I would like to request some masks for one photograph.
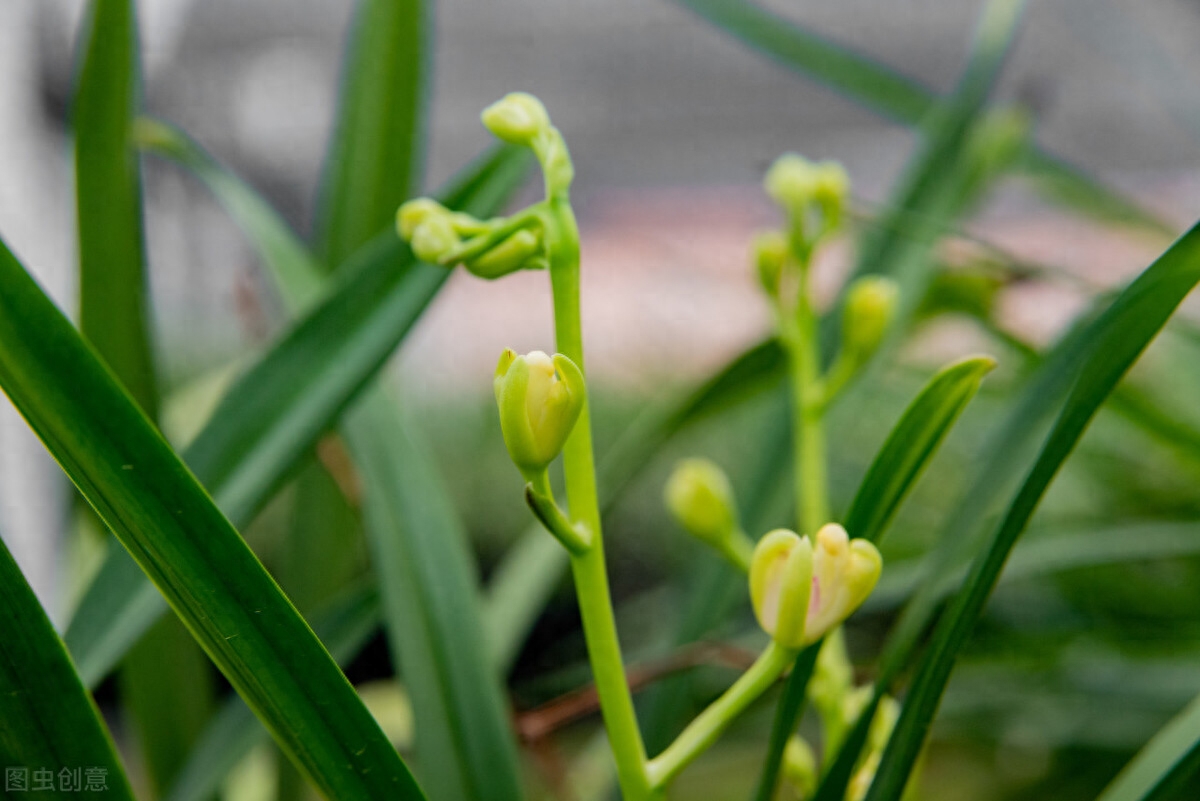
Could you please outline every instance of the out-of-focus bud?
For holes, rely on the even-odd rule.
[[[401,238],[406,241],[412,240],[418,226],[423,222],[432,217],[450,217],[452,213],[435,200],[425,197],[421,197],[403,203],[397,211],[396,220],[397,231]]]
[[[550,120],[544,105],[535,96],[522,92],[509,94],[486,108],[482,114],[482,122],[497,138],[513,144],[529,146],[536,137],[550,127]]]
[[[849,288],[843,314],[843,342],[848,351],[860,360],[871,355],[879,346],[893,317],[899,296],[898,286],[893,280],[878,276],[866,276],[855,281]]]
[[[778,529],[768,533],[759,541],[752,556],[749,581],[752,604],[760,626],[779,645],[789,649],[797,650],[806,644],[805,631],[807,612],[813,585],[813,549],[810,540],[785,529]]]
[[[414,255],[422,261],[437,264],[442,257],[460,244],[461,240],[448,215],[435,215],[428,216],[415,226],[410,242]]]
[[[785,748],[781,768],[782,775],[799,793],[801,798],[809,798],[815,791],[817,787],[818,773],[816,759],[812,749],[804,738],[794,734],[788,741]]]
[[[531,230],[521,229],[505,239],[497,245],[474,259],[466,262],[465,266],[474,275],[487,279],[497,278],[527,267],[531,259],[538,255],[542,250],[540,238]]]
[[[830,523],[822,527],[816,534],[812,560],[812,598],[808,604],[805,631],[806,644],[816,641],[842,622],[862,604],[874,589],[882,569],[882,558],[874,545],[863,539],[850,540],[844,528],[837,524]]]
[[[666,483],[664,495],[667,507],[679,524],[691,535],[710,545],[720,548],[737,530],[737,517],[733,491],[727,476],[715,463],[703,458],[689,458],[679,462]]]
[[[789,248],[786,236],[778,231],[763,231],[756,236],[753,245],[754,255],[759,281],[769,296],[773,298],[778,296],[782,272],[789,254]]]
[[[786,153],[778,158],[769,169],[764,180],[764,189],[769,196],[782,206],[795,213],[815,199],[818,186],[818,169],[808,160],[794,153]]]
[[[850,191],[850,179],[845,169],[840,163],[831,161],[824,161],[815,166],[814,194],[816,200],[826,206],[843,207],[848,199]]]
[[[551,357],[539,350],[522,356],[507,348],[501,356],[495,373],[494,388],[499,409],[502,433],[511,458],[528,481],[534,481],[560,453],[582,410],[586,395],[584,377],[575,363],[560,353]]]

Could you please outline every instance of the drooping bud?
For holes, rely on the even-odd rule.
[[[483,124],[498,138],[512,144],[529,146],[536,137],[550,127],[550,120],[544,105],[533,95],[522,92],[511,93],[487,107],[482,114]]]
[[[539,350],[520,357],[511,350],[505,350],[501,356],[495,373],[494,388],[499,409],[502,433],[511,458],[529,482],[537,478],[560,453],[582,410],[587,395],[583,375],[574,362],[560,353],[551,357]]]
[[[800,735],[793,735],[789,739],[785,747],[781,769],[784,779],[792,785],[799,793],[801,798],[809,798],[816,791],[818,777],[817,762],[811,746]]]
[[[798,213],[806,206],[815,199],[818,186],[818,170],[810,161],[794,153],[786,153],[778,158],[769,169],[764,180],[764,188],[767,194],[779,204],[793,213]]]
[[[862,604],[874,588],[882,569],[882,558],[874,545],[863,539],[850,540],[844,528],[832,523],[824,526],[817,532],[813,550],[812,597],[807,607],[805,638],[807,643],[815,642],[836,626],[840,624]]]
[[[452,213],[441,204],[431,198],[421,197],[403,203],[397,211],[396,220],[397,232],[404,241],[411,241],[417,228],[421,223],[434,216],[449,217]]]
[[[428,216],[415,226],[410,242],[413,253],[419,259],[428,263],[437,264],[441,258],[459,245],[461,240],[448,215],[433,214]]]
[[[869,357],[880,345],[894,314],[899,295],[898,286],[893,280],[879,276],[866,276],[856,280],[848,290],[843,316],[843,335],[844,347],[859,360]]]
[[[806,644],[805,625],[813,583],[813,550],[810,540],[785,529],[778,529],[768,533],[760,540],[753,553],[750,569],[750,590],[752,603],[758,623],[774,641],[785,648],[796,650]]]
[[[760,283],[768,295],[773,298],[778,296],[782,273],[789,254],[789,248],[786,236],[778,231],[764,231],[756,236],[753,247],[755,262]]]
[[[489,250],[464,265],[474,275],[487,279],[497,278],[527,267],[532,260],[542,252],[541,239],[532,230],[520,229]]]

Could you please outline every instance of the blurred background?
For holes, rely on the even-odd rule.
[[[759,186],[767,164],[785,150],[845,164],[867,230],[918,144],[916,133],[770,61],[669,0],[585,0],[557,4],[525,0],[439,0],[426,184],[434,188],[489,143],[478,111],[508,91],[527,90],[542,97],[573,151],[585,263],[584,322],[604,438],[639,409],[698,378],[768,333],[770,319],[748,265],[752,232],[778,223]],[[1199,687],[1200,624],[1198,564],[1176,560],[1072,572],[1051,582],[1018,582],[998,594],[981,638],[947,700],[940,741],[955,758],[933,762],[931,772],[966,788],[953,797],[999,798],[1063,773],[1076,754],[1109,758],[1085,787],[1102,780]],[[992,100],[1029,110],[1038,144],[1136,200],[1180,231],[1200,216],[1200,10],[1193,0],[1045,0],[1033,3]],[[352,4],[343,0],[144,0],[140,3],[146,108],[181,127],[272,202],[298,231],[307,234],[337,96],[339,59]],[[515,471],[507,470],[490,399],[490,372],[500,348],[547,348],[552,340],[548,290],[541,275],[519,275],[491,285],[457,273],[400,352],[395,371],[403,395],[419,411],[478,544],[484,574],[527,520]],[[75,309],[74,207],[67,119],[81,1],[4,0],[0,19],[0,232],[65,309]],[[278,330],[279,310],[243,237],[198,183],[174,167],[149,159],[144,172],[150,271],[160,369],[170,387],[189,387],[263,346]],[[1093,294],[1142,270],[1170,239],[1074,216],[1015,178],[1001,182],[957,232],[959,241],[985,241],[1013,263],[1046,267],[1036,280],[1015,282],[996,297],[998,324],[1032,346],[1051,343]],[[831,420],[836,506],[843,509],[870,457],[930,366],[981,348],[1003,357],[993,397],[983,397],[902,516],[894,549],[901,559],[923,548],[954,497],[1020,363],[970,323],[952,316],[921,326],[898,366]],[[1097,520],[1134,525],[1149,517],[1188,527],[1200,512],[1195,466],[1111,418],[1059,482],[1039,521],[1084,528]],[[944,93],[953,88],[965,64],[982,3],[957,0],[774,1],[761,4]],[[0,529],[55,620],[65,620],[89,561],[67,559],[68,486],[22,421],[7,407],[0,417]],[[615,515],[611,566],[631,654],[655,652],[679,604],[671,579],[695,555],[658,507],[669,454],[657,461]],[[549,665],[581,664],[570,595],[546,612],[514,676],[517,703],[531,705],[573,684],[579,671],[522,683]],[[768,409],[761,402],[700,430],[675,449],[714,455],[735,475]],[[1154,373],[1156,349],[1144,370],[1149,386],[1181,415],[1195,412],[1196,374]],[[733,745],[688,775],[697,784],[756,757],[759,740]],[[826,256],[817,277],[825,298],[834,294],[853,249],[845,242]],[[1002,779],[996,787],[973,786],[967,775],[977,761]],[[1134,659],[1118,647],[1133,631],[1152,654]],[[1102,624],[1113,627],[1112,638],[1079,635]],[[712,687],[730,675],[713,668]]]

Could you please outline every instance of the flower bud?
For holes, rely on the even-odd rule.
[[[781,768],[782,774],[785,780],[798,790],[801,798],[810,798],[817,788],[818,773],[815,755],[806,740],[797,735],[793,735],[789,738],[785,748]]]
[[[474,275],[488,279],[494,279],[524,268],[530,260],[542,251],[541,240],[532,230],[520,229],[494,247],[464,265]]]
[[[420,197],[403,203],[397,210],[396,221],[397,232],[404,241],[411,242],[417,228],[421,223],[434,216],[450,217],[451,212],[435,200],[424,197]]]
[[[798,649],[805,645],[805,624],[813,583],[813,550],[810,540],[783,528],[768,533],[760,540],[753,553],[750,569],[750,590],[752,603],[758,623],[774,641],[785,648]]]
[[[421,261],[437,264],[442,257],[460,244],[460,238],[448,215],[433,214],[427,217],[415,226],[410,243],[414,255]]]
[[[874,545],[863,539],[850,540],[844,528],[832,523],[824,526],[817,532],[813,551],[812,598],[808,604],[805,631],[806,643],[814,642],[841,623],[863,603],[874,588],[882,569],[882,559]]]
[[[874,352],[882,341],[893,316],[899,295],[898,286],[893,280],[878,276],[865,276],[855,281],[849,288],[843,315],[843,338],[845,347],[858,358],[865,358]]]
[[[549,116],[543,104],[535,97],[527,93],[519,92],[508,94],[502,99],[487,107],[482,114],[483,124],[499,139],[517,145],[529,146],[536,137],[550,127]]]
[[[665,502],[672,515],[689,534],[715,547],[721,548],[737,529],[737,517],[732,487],[724,472],[714,463],[706,459],[690,458],[678,463],[667,482],[665,489]]]
[[[521,356],[507,348],[501,356],[495,373],[494,388],[499,408],[502,433],[511,458],[528,481],[532,481],[542,473],[561,451],[583,408],[586,392],[583,375],[576,365],[563,354],[555,354],[552,358],[540,350]]]
[[[814,167],[814,198],[827,209],[831,208],[840,209],[844,207],[849,196],[850,188],[850,179],[843,166],[839,163],[831,161],[824,161]]]
[[[779,231],[763,231],[756,236],[753,247],[756,266],[760,283],[770,297],[776,297],[779,292],[780,279],[789,253],[788,239]]]
[[[764,188],[767,194],[782,206],[793,212],[799,212],[815,198],[818,187],[818,169],[806,159],[794,153],[787,153],[777,158],[764,178]]]

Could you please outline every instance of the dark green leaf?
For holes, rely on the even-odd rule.
[[[446,278],[445,270],[415,263],[394,233],[384,232],[352,258],[329,295],[235,384],[185,454],[185,461],[231,519],[240,525],[248,522],[389,355]],[[111,554],[87,592],[64,638],[88,682],[99,681],[128,647],[165,609],[157,594],[125,557]],[[495,210],[525,175],[527,156],[516,149],[499,149],[473,168],[442,197],[485,215]]]
[[[0,256],[0,385],[92,506],[153,581],[229,681],[269,729],[281,747],[324,794],[341,799],[424,798],[411,775],[329,655],[204,490],[71,326],[6,248]]]
[[[25,770],[27,791],[32,788],[31,772],[37,769],[51,769],[54,783],[59,786],[59,771],[103,770],[108,798],[134,800],[111,739],[90,696],[81,683],[63,645],[8,550],[0,540],[0,606],[5,612],[0,618],[0,761],[9,770]]]
[[[1118,382],[1200,278],[1200,226],[1196,226],[1177,242],[1127,288],[1085,334],[1086,351],[1065,404],[1034,465],[985,548],[975,560],[966,581],[938,625],[928,650],[922,659],[897,726],[867,797],[868,801],[893,801],[900,797],[924,740],[959,652],[984,607],[1011,550],[1057,472]]]

